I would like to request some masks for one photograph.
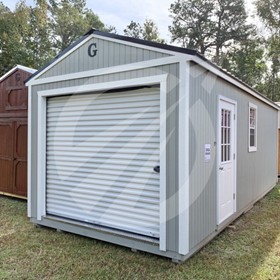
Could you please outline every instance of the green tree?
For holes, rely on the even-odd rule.
[[[264,55],[264,50],[263,43],[259,38],[255,38],[243,42],[239,45],[235,45],[232,49],[225,54],[222,60],[222,67],[244,82],[253,87],[258,87],[264,79],[267,69],[267,67]]]
[[[0,67],[0,76],[1,76],[9,69],[10,65],[9,58],[11,57],[7,57],[8,53],[9,45],[8,37],[9,39],[10,24],[12,16],[12,14],[8,7],[6,7],[1,1],[0,4],[0,62],[1,60]]]
[[[266,43],[266,47],[267,51],[266,56],[270,66],[267,74],[266,79],[262,87],[262,92],[275,101],[280,101],[280,2],[277,0],[257,0],[256,3],[257,13],[260,18],[265,25],[269,34]]]
[[[55,55],[50,38],[51,30],[50,31],[48,12],[48,5],[47,0],[36,0],[35,7],[31,9],[30,20],[30,24],[32,27],[30,30],[29,38],[26,40],[29,40],[29,56],[32,61],[33,68],[40,68]]]
[[[173,18],[173,22],[169,29],[172,35],[172,42],[178,41],[184,47],[195,49],[197,49],[204,55],[211,57],[219,65],[221,65],[225,49],[237,42],[241,42],[247,39],[251,31],[252,27],[246,23],[247,16],[244,6],[244,0],[178,0],[170,6],[171,17]]]
[[[140,24],[133,21],[131,21],[129,25],[128,24],[125,30],[124,28],[124,33],[125,35],[130,37],[152,41],[160,43],[165,43],[164,39],[161,39],[160,36],[157,25],[154,21],[150,19],[146,19],[143,25]]]
[[[258,15],[262,20],[268,29],[270,29],[273,33],[277,32],[279,36],[280,30],[280,4],[278,0],[257,0],[255,3],[257,9],[257,13]]]
[[[0,20],[0,36],[1,40],[0,51],[0,71],[2,75],[9,70],[17,64],[21,64],[32,67],[32,64],[29,58],[28,51],[30,46],[27,44],[31,27],[30,24],[30,18],[31,8],[26,5],[24,1],[19,1],[14,12],[12,12],[8,9],[2,5],[1,6],[0,10],[1,15]]]
[[[137,23],[133,21],[132,20],[128,26],[127,24],[127,26],[124,30],[124,34],[127,36],[135,38],[140,39],[142,38],[143,30],[141,25],[139,24],[141,23]]]
[[[97,15],[90,10],[86,8],[86,0],[50,0],[49,11],[50,9],[50,25],[52,33],[52,43],[54,47],[57,51],[61,51],[70,45],[82,35],[91,28],[94,28],[102,30],[106,28]]]
[[[213,14],[214,6],[214,2],[211,0],[178,0],[173,4],[171,4],[169,11],[171,12],[171,16],[173,20],[172,26],[168,26],[172,36],[172,42],[178,42],[183,48],[197,49],[201,54],[205,55],[206,51],[210,48],[214,46],[213,31],[215,28],[215,23],[210,20]]]

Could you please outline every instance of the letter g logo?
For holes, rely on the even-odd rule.
[[[95,43],[93,43],[89,45],[88,50],[88,55],[91,57],[95,57],[97,54],[98,49],[97,51],[97,44]]]

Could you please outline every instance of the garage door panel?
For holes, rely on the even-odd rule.
[[[104,180],[93,179],[89,181],[90,180],[79,180],[73,177],[67,180],[61,176],[53,177],[50,176],[47,178],[49,183],[58,186],[65,186],[72,187],[74,186],[78,188],[92,189],[93,190],[98,189],[104,192],[108,191],[115,192],[119,193],[120,192],[131,194],[140,194],[147,197],[158,197],[158,191],[156,191],[156,186],[153,185],[145,186],[142,183],[134,182],[129,183],[129,186],[123,182]]]
[[[79,104],[70,104],[67,102],[64,104],[60,106],[54,107],[56,106],[50,107],[48,108],[47,112],[59,112],[59,113],[63,111],[67,112],[68,111],[76,111],[77,106],[82,107],[85,111],[96,110],[101,110],[106,112],[108,110],[115,109],[120,110],[128,108],[136,108],[138,113],[141,112],[140,108],[142,108],[142,111],[145,112],[144,108],[149,104],[149,107],[157,107],[158,103],[157,100],[151,100],[143,101],[143,97],[142,100],[134,103],[128,102],[114,102],[102,102],[97,102],[96,100],[92,100],[92,102],[76,102]]]
[[[89,190],[79,188],[75,188],[75,199],[78,200],[78,199],[83,200],[87,200],[88,196],[91,195],[91,202],[100,201],[101,197],[103,201],[109,203],[113,201],[115,205],[125,205],[132,206],[134,207],[137,202],[137,207],[141,209],[145,209],[149,211],[151,209],[158,213],[158,209],[157,205],[159,202],[157,197],[153,198],[149,197],[139,196],[136,198],[135,193],[131,194],[127,194],[122,192],[118,194],[118,199],[116,199],[115,193],[108,192],[104,194],[103,191],[94,190],[88,189]],[[62,186],[58,191],[55,187],[48,190],[48,197],[54,200],[57,200],[58,205],[60,200],[72,200],[72,197],[70,193],[69,188]],[[65,191],[68,193],[65,195]]]
[[[153,171],[154,166],[159,165],[160,152],[159,147],[159,130],[160,124],[159,89],[141,89],[143,90],[101,94],[89,94],[48,98],[47,104],[47,213],[53,215],[60,216],[146,235],[155,237],[159,237],[159,174]]]
[[[158,160],[154,161],[149,161],[149,162],[141,160],[136,160],[116,159],[110,158],[110,161],[105,161],[104,159],[100,158],[95,158],[79,157],[75,158],[75,162],[71,161],[71,157],[63,156],[50,155],[49,157],[48,155],[48,166],[49,166],[51,162],[56,165],[58,165],[58,162],[62,162],[63,166],[68,165],[74,166],[72,165],[78,166],[85,166],[84,164],[84,163],[88,164],[86,166],[95,166],[99,164],[115,164],[114,168],[118,168],[119,165],[122,169],[124,165],[127,169],[130,167],[138,167],[138,170],[144,166],[145,167],[149,167],[153,168],[157,163],[158,165]]]
[[[122,108],[111,110],[113,109],[107,110],[93,110],[91,109],[87,110],[83,110],[83,111],[82,115],[86,117],[95,116],[100,117],[104,116],[108,116],[108,112],[111,118],[115,116],[117,117],[123,114],[127,115],[131,115],[129,117],[133,119],[138,117],[140,118],[144,118],[146,113],[156,113],[158,112],[157,107],[148,107],[144,106],[143,108]],[[51,118],[56,118],[57,116],[68,117],[79,117],[82,113],[78,111],[69,111],[62,109],[52,112],[48,111],[48,116]]]
[[[133,149],[145,148],[145,150],[155,149],[158,150],[158,144],[156,143],[137,142],[115,141],[108,141],[106,144],[106,148],[122,148],[125,146],[126,148]],[[68,141],[63,140],[59,141],[55,140],[55,147],[65,147],[63,148],[79,147],[81,142],[83,142],[83,148],[89,148],[87,147],[94,148],[105,148],[104,145],[104,141],[103,143],[99,142],[85,141],[74,141],[76,142],[70,141],[72,140]],[[54,141],[54,139],[48,139]]]
[[[97,154],[104,153],[104,155],[112,153],[116,153],[125,155],[127,154],[132,155],[145,155],[149,156],[154,155],[158,156],[159,154],[159,149],[147,148],[143,149],[135,148],[128,148],[125,144],[122,148],[118,147],[98,147],[96,148],[91,146],[87,144],[89,142],[86,142],[85,145],[73,146],[67,146],[57,145],[53,147],[48,147],[47,150],[51,154],[53,151],[55,155],[58,152],[64,152],[77,153],[75,152],[81,153],[86,152],[88,153],[90,149],[91,154],[93,157]],[[107,144],[110,145],[110,143]]]
[[[113,116],[112,112],[109,116],[107,115],[96,115],[92,116],[92,114],[88,115],[83,115],[83,121],[96,121],[115,120],[119,120],[124,121],[127,116],[127,114],[114,114]],[[145,114],[139,114],[131,115],[129,116],[129,120],[142,120],[149,119],[158,118],[158,113],[155,107],[155,112],[147,113],[145,110]],[[59,118],[61,122],[72,122],[76,121],[79,117],[78,113],[75,117],[75,113],[74,115],[64,116],[64,114],[60,114]],[[57,120],[57,116],[53,117],[49,116],[52,114],[49,114],[48,120],[49,124],[51,122],[56,122]]]
[[[137,160],[148,161],[152,161],[156,162],[158,159],[157,155],[146,155],[136,154],[138,155],[130,154],[119,154],[116,150],[115,154],[109,153],[98,152],[94,154],[90,154],[90,155],[86,152],[66,151],[52,151],[48,150],[47,153],[51,156],[55,156],[58,160],[60,155],[61,156],[68,156],[68,157],[73,159],[73,157],[84,157],[86,160],[94,157],[95,158],[101,158],[105,160],[103,161],[109,161],[112,159],[116,159],[127,160],[127,164],[130,164],[130,161]]]
[[[102,132],[95,135],[93,136],[96,137],[107,137],[111,138],[126,137],[131,137],[137,139],[137,137],[147,137],[151,138],[155,137],[159,137],[159,132],[149,131],[138,131],[137,134],[133,131],[120,131],[122,132],[116,131],[102,131]],[[87,138],[93,137],[92,132],[86,131],[80,131],[79,134],[73,135],[73,131],[63,132],[58,130],[50,132],[48,130],[47,136],[50,137],[56,136],[59,137],[67,137],[75,139],[75,137],[89,137]]]
[[[78,119],[74,120],[71,118],[73,120],[61,120],[60,118],[59,125],[57,124],[57,120],[48,121],[48,130],[50,129],[63,127],[67,126],[73,127],[73,123],[77,122],[80,126],[92,126],[97,127],[99,126],[109,128],[107,127],[115,126],[119,127],[120,125],[125,126],[131,125],[133,126],[137,126],[135,125],[142,127],[154,125],[159,125],[159,120],[157,119],[151,122],[151,120],[149,119],[134,119],[136,118],[123,120],[121,119],[101,120],[95,121],[97,120],[85,120],[83,117],[83,120]]]
[[[116,199],[110,199],[112,200],[104,199],[103,201],[103,197],[97,197],[98,199],[93,200],[89,202],[89,201],[82,197],[75,196],[75,203],[78,207],[82,205],[82,209],[88,211],[92,211],[95,204],[98,204],[99,211],[102,213],[106,212],[108,214],[118,213],[116,214],[132,218],[137,218],[142,220],[144,213],[147,217],[144,218],[145,221],[157,223],[158,215],[158,210],[154,205],[154,208],[141,207],[135,208],[135,205],[131,204],[129,205],[122,201],[124,203],[115,203]],[[67,199],[67,197],[63,197],[63,199],[57,198],[56,200],[53,196],[52,204],[53,203],[54,208],[56,204],[57,205],[62,206],[64,205],[71,208],[73,207],[73,201],[71,198]],[[95,208],[94,210],[96,213],[97,211]],[[108,204],[110,206],[108,209]]]
[[[119,166],[101,164],[100,166],[96,166],[95,168],[89,167],[88,168],[88,163],[85,168],[83,165],[79,166],[65,166],[61,164],[59,164],[59,173],[55,162],[52,163],[54,164],[50,164],[47,171],[47,174],[60,174],[64,176],[66,175],[73,174],[78,170],[80,174],[84,174],[84,176],[88,176],[94,172],[94,173],[99,175],[114,176],[121,176],[130,178],[135,176],[135,172],[137,172],[137,177],[142,178],[149,178],[153,179],[158,180],[158,174],[156,173],[151,173],[151,167],[149,168],[145,168],[141,167],[139,168],[135,167],[133,168],[130,166],[125,166],[124,170],[124,166],[117,165]]]
[[[95,141],[93,144],[90,140],[90,144],[94,146],[104,146],[104,142],[108,143],[109,142],[113,145],[118,145],[123,146],[123,144],[129,145],[130,144],[145,143],[145,145],[158,145],[159,141],[159,137],[157,136],[153,136],[149,137],[149,141],[147,143],[147,138],[143,136],[131,137],[126,137],[118,136],[114,137],[110,136],[98,136],[99,135],[95,136]],[[47,137],[47,141],[56,141],[57,144],[61,144],[59,143],[62,142],[69,145],[77,145],[81,143],[79,142],[89,142],[85,137],[79,136],[67,137],[59,136],[53,135],[55,136],[49,136]]]
[[[65,106],[65,103],[69,107],[75,107],[80,106],[91,105],[95,106],[102,105],[113,104],[113,105],[121,103],[131,103],[131,95],[133,95],[133,102],[143,102],[158,101],[158,91],[152,91],[148,88],[146,93],[144,90],[139,90],[134,92],[119,94],[121,93],[112,93],[114,94],[106,93],[95,93],[94,96],[86,95],[74,95],[65,97],[65,96],[58,97],[54,100],[49,100],[50,107],[49,110],[56,108],[60,108]],[[114,95],[114,99],[112,99],[112,95]],[[157,102],[156,105],[157,107]]]
[[[116,214],[112,215],[105,214],[99,211],[98,210],[99,215],[97,215],[92,212],[84,211],[80,211],[76,208],[74,209],[65,207],[60,207],[56,205],[54,207],[55,212],[50,214],[56,215],[56,212],[61,212],[61,216],[71,219],[78,220],[78,221],[83,220],[88,223],[92,224],[99,225],[122,230],[132,232],[136,232],[140,234],[156,237],[160,236],[156,232],[158,227],[155,223],[151,222],[149,223],[144,221],[122,217]],[[145,227],[145,231],[143,230]],[[71,215],[68,214],[71,213]]]

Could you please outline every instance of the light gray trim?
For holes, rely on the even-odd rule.
[[[91,226],[81,223],[77,223],[70,221],[49,217],[43,217],[41,221],[32,218],[31,221],[35,224],[52,228],[63,231],[69,232],[80,235],[115,244],[134,249],[141,251],[147,252],[158,255],[178,260],[182,260],[182,256],[176,252],[168,251],[163,251],[159,250],[159,245],[157,240],[148,239],[146,238],[142,240],[139,236],[125,236],[123,233],[115,231],[104,231],[104,228],[99,228]]]
[[[185,121],[189,119],[189,113],[190,77],[190,63],[183,60],[180,64],[180,77],[179,100],[179,152],[178,156],[179,164],[179,188],[178,192],[179,200],[179,226],[178,233],[179,237],[178,246],[179,253],[184,255],[188,253],[189,249],[189,162],[188,158],[189,154],[189,121]]]
[[[143,61],[134,63],[115,66],[97,69],[87,71],[83,71],[78,73],[74,73],[56,76],[34,80],[30,80],[26,85],[36,85],[47,84],[56,82],[65,81],[82,78],[85,78],[95,76],[99,76],[118,73],[127,71],[131,71],[143,69],[151,67],[166,65],[174,63],[178,63],[180,60],[176,57],[172,56],[172,57],[159,58],[146,61]]]

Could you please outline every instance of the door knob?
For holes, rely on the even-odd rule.
[[[224,168],[223,167],[219,167],[219,170],[224,170]]]
[[[160,173],[160,166],[156,166],[152,169],[157,173]]]

